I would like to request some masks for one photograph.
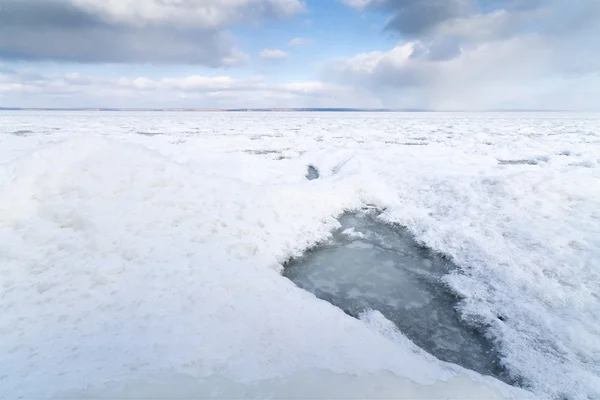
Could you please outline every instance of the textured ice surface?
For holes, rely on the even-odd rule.
[[[600,397],[600,129],[599,114],[522,113],[446,114],[341,113],[1,112],[0,125],[0,394],[13,397],[40,398],[64,391],[100,386],[112,380],[145,381],[149,376],[179,374],[205,379],[219,375],[243,384],[292,376],[305,370],[323,370],[356,378],[387,371],[423,386],[463,378],[471,388],[482,385],[496,392],[523,399],[498,381],[439,361],[420,350],[373,312],[357,320],[299,288],[281,275],[281,263],[328,239],[339,226],[336,217],[369,204],[385,211],[380,218],[404,226],[424,245],[450,257],[457,269],[441,278],[459,298],[458,316],[470,326],[484,326],[496,344],[503,365],[539,397],[583,399]],[[306,180],[307,164],[317,168],[321,177],[310,182]]]
[[[491,343],[479,332],[466,326],[455,309],[458,300],[450,292],[441,278],[454,268],[451,263],[416,243],[410,233],[400,228],[395,228],[376,220],[372,212],[346,215],[341,218],[341,227],[326,244],[311,250],[304,256],[287,262],[284,274],[299,286],[330,302],[356,318],[368,309],[378,310],[416,344],[442,360],[458,364],[481,373],[507,379],[498,362],[498,354],[493,351]]]

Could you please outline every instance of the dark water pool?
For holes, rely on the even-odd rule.
[[[440,279],[456,267],[448,260],[418,244],[407,230],[391,226],[380,221],[371,213],[345,214],[340,220],[342,228],[336,232],[329,243],[306,253],[302,258],[289,260],[283,274],[300,287],[333,304],[355,317],[367,309],[378,310],[418,346],[440,359],[510,382],[505,371],[499,364],[499,356],[492,344],[482,333],[468,326],[460,320],[456,307],[458,300]]]

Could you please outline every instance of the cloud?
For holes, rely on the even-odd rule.
[[[412,87],[424,87],[433,76],[433,66],[423,60],[411,57],[416,49],[416,43],[403,43],[386,52],[377,51],[368,53],[364,53],[345,59],[338,60],[331,65],[327,79],[368,87],[374,90],[388,91],[400,88],[404,89]]]
[[[286,59],[288,58],[290,54],[281,50],[277,49],[265,49],[260,52],[260,56],[262,59],[269,60],[281,60]]]
[[[258,107],[345,107],[363,106],[368,103],[375,107],[381,106],[376,99],[371,104],[369,96],[359,89],[349,86],[318,81],[303,81],[283,83],[274,83],[262,77],[234,78],[226,75],[214,76],[190,76],[153,79],[147,77],[127,78],[108,78],[93,76],[85,76],[77,73],[44,75],[32,70],[19,70],[12,73],[0,75],[0,100],[3,105],[23,107],[175,107],[239,108]]]
[[[557,8],[556,4],[567,0],[550,0],[545,2],[541,0],[340,0],[345,4],[358,9],[374,9],[388,14],[386,25],[388,31],[399,33],[404,40],[418,41],[421,48],[417,53],[432,60],[443,60],[458,56],[463,49],[498,40],[502,40],[532,31],[533,26],[541,27],[547,24],[549,11]]]
[[[403,39],[415,42],[415,47],[412,57],[419,57],[434,61],[449,60],[460,55],[464,51],[469,50],[484,43],[507,39],[527,30],[528,26],[536,19],[545,16],[539,10],[538,0],[486,0],[482,3],[491,6],[491,11],[484,12],[478,0],[342,0],[349,6],[360,9],[375,9],[389,14],[386,24],[386,30],[399,33]]]
[[[362,9],[366,8],[370,6],[374,6],[383,3],[383,1],[381,0],[339,0],[341,3],[354,8],[358,9]]]
[[[546,35],[571,35],[584,27],[597,27],[600,19],[600,1],[586,1],[572,2],[568,0],[337,0],[351,7],[362,10],[377,10],[388,14],[386,26],[388,30],[400,33],[403,40],[418,40],[425,43],[448,38],[458,41],[462,44],[479,43],[505,39],[525,33],[537,32]]]
[[[600,66],[600,42],[595,39],[600,36],[600,2],[572,2],[565,0],[487,0],[483,3],[472,0],[343,0],[348,6],[363,10],[374,9],[388,13],[387,29],[400,33],[400,42],[389,51],[364,53],[333,62],[323,78],[343,84],[351,84],[367,88],[374,95],[390,106],[442,109],[537,108],[546,109],[600,109],[600,99],[590,94],[598,85]]]
[[[155,80],[145,77],[140,77],[133,79],[121,78],[115,83],[121,88],[125,88],[140,91],[170,91],[199,92],[222,91],[235,90],[239,91],[259,89],[264,87],[264,82],[262,78],[240,79],[235,79],[228,76],[220,76],[208,77],[195,75],[181,78],[164,78]]]
[[[0,74],[11,74],[16,72],[14,68],[9,67],[2,63],[0,63]]]
[[[334,62],[325,78],[340,84],[364,87],[389,107],[410,108],[423,108],[441,110],[478,110],[514,108],[535,109],[600,109],[600,98],[591,95],[593,86],[598,89],[599,69],[588,69],[586,73],[570,74],[566,68],[554,41],[541,35],[532,34],[485,44],[462,52],[459,56],[443,60],[434,60],[424,57],[413,57],[414,52],[419,50],[419,42],[403,43],[386,52],[370,52]],[[594,66],[599,67],[600,57],[596,56]]]
[[[292,39],[288,42],[288,46],[296,47],[297,46],[302,46],[311,45],[313,42],[309,39],[308,39],[300,37]]]
[[[160,24],[164,23],[177,26],[190,26],[212,29],[230,25],[241,20],[258,20],[268,18],[283,18],[292,16],[304,10],[305,6],[301,1],[295,0],[183,0],[176,1],[148,0],[71,0],[73,4],[84,10],[102,16],[108,20],[141,26],[152,24]]]
[[[46,60],[70,62],[107,63],[178,63],[201,64],[213,67],[243,63],[249,57],[238,49],[232,35],[226,29],[236,23],[247,22],[258,22],[265,19],[289,17],[305,9],[301,0],[186,0],[175,1],[149,0],[3,0],[0,16],[0,59],[11,60]]]
[[[387,23],[388,29],[392,29],[409,36],[418,36],[430,31],[443,22],[450,21],[469,14],[472,1],[468,0],[415,0],[393,1],[390,0],[385,2],[380,6],[385,10],[389,10],[393,12],[392,16]]]
[[[374,11],[387,15],[386,34],[394,32],[398,42],[386,51],[365,52],[331,62],[321,76],[309,77],[304,81],[275,84],[261,77],[238,79],[228,76],[194,76],[151,79],[147,77],[112,79],[77,74],[49,75],[30,69],[17,69],[22,64],[14,60],[101,63],[181,63],[220,67],[244,63],[250,57],[238,48],[230,28],[241,23],[255,24],[269,19],[286,18],[302,12],[306,7],[300,0],[0,0],[0,78],[2,104],[81,105],[112,106],[114,102],[129,106],[157,106],[162,105],[256,107],[277,105],[296,106],[340,106],[460,109],[517,108],[598,108],[600,101],[597,96],[600,62],[600,2],[559,0],[337,0],[362,12]],[[262,59],[274,62],[291,57],[290,53],[280,49],[265,49],[259,54]],[[300,37],[288,41],[287,46],[308,45],[310,40]]]
[[[345,4],[354,8],[360,9],[375,8],[389,13],[390,17],[387,22],[387,27],[408,36],[414,37],[427,33],[441,23],[467,15],[474,9],[475,4],[475,0],[340,0]]]

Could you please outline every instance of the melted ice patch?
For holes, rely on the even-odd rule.
[[[314,180],[319,178],[320,176],[319,171],[314,166],[310,165],[307,167],[307,171],[306,178],[309,180]]]
[[[458,299],[450,292],[440,279],[455,267],[442,257],[419,245],[408,231],[391,227],[366,214],[347,214],[340,219],[341,229],[334,233],[332,241],[326,245],[308,252],[303,258],[290,261],[286,267],[284,274],[302,288],[339,307],[356,318],[367,309],[378,310],[417,345],[440,359],[489,375],[505,380],[509,380],[498,362],[499,357],[488,340],[480,333],[466,326],[460,319],[455,307]]]

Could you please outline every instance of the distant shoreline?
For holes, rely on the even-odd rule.
[[[379,109],[373,108],[34,108],[12,107],[0,107],[0,111],[82,111],[105,112],[403,112],[410,113],[433,112],[526,112],[576,112],[578,111],[564,110],[528,109],[513,109],[467,110],[443,110],[421,109],[391,109],[383,108]]]

